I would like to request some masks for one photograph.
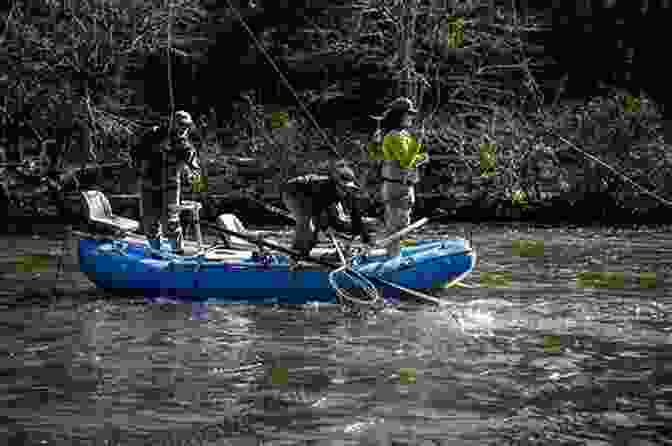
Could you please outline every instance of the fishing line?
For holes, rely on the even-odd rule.
[[[647,189],[640,185],[620,171],[593,155],[581,149],[552,129],[546,129],[546,131],[559,139],[564,143],[582,154],[591,160],[603,166],[613,173],[618,177],[633,186],[641,192],[657,200],[663,204],[672,207],[672,201],[668,200],[656,193]]]
[[[543,131],[558,139],[566,145],[580,153],[587,158],[595,162],[604,167],[614,174],[622,180],[631,185],[641,192],[657,200],[663,204],[672,207],[672,202],[656,193],[645,188],[637,183],[629,177],[604,161],[580,148],[576,145],[561,135],[555,130],[548,127],[542,119],[537,119]],[[547,114],[542,108],[536,95],[536,105],[537,111],[542,118],[549,120]]]
[[[169,130],[172,135],[174,121],[175,103],[173,87],[172,64],[172,52],[173,32],[174,8],[172,0],[166,0],[167,2],[169,15],[167,25],[167,75],[168,81],[169,103],[170,118],[169,123]]]
[[[263,47],[253,32],[245,21],[238,9],[232,4],[231,0],[227,0],[228,6],[234,13],[239,21],[251,38],[259,50],[265,57],[279,76],[284,84],[292,94],[301,108],[308,118],[318,131],[323,140],[329,147],[339,158],[344,158],[335,146],[329,139],[324,131],[312,115],[286,77],[268,53]]]

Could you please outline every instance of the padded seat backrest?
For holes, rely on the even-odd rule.
[[[217,219],[217,224],[224,229],[225,229],[243,234],[249,234],[249,231],[245,227],[241,220],[237,216],[233,214],[221,214]],[[244,239],[230,235],[224,234],[224,236],[228,242],[232,244],[245,245],[252,245],[250,242]]]
[[[108,199],[101,191],[91,190],[87,191],[82,191],[83,205],[85,216],[89,222],[100,228],[114,232],[119,232],[126,233],[138,231],[140,225],[138,221],[114,215]]]
[[[89,191],[83,191],[82,195],[84,199],[84,207],[87,219],[91,220],[98,219],[108,219],[114,216],[108,199],[102,192],[94,190]]]

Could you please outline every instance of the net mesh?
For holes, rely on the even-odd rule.
[[[329,275],[329,280],[330,284],[335,291],[341,303],[353,303],[363,305],[374,305],[380,301],[381,297],[378,291],[371,281],[362,274],[352,269],[345,265],[333,271]]]

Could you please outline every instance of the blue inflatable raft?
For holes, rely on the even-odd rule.
[[[199,203],[183,201],[183,207],[194,213],[197,231],[197,248],[192,256],[176,255],[167,246],[159,250],[151,249],[145,237],[135,234],[139,226],[137,221],[114,215],[106,197],[100,191],[83,191],[82,196],[87,220],[93,227],[117,234],[116,236],[98,236],[88,233],[79,233],[71,249],[78,258],[79,269],[98,287],[110,292],[154,299],[161,298],[184,300],[259,303],[305,304],[311,302],[337,302],[343,288],[358,288],[356,282],[347,277],[362,276],[384,297],[399,297],[399,287],[414,290],[429,289],[460,281],[470,273],[475,266],[476,255],[467,240],[457,239],[418,241],[413,246],[403,247],[401,255],[390,259],[383,251],[353,258],[351,263],[352,273],[337,271],[340,262],[316,262],[316,266],[290,267],[288,256],[276,252],[289,252],[287,248],[268,242],[244,245],[231,249],[237,238],[229,236],[226,249],[223,245],[204,247],[198,220]],[[213,228],[238,237],[238,242],[258,240],[232,214],[225,214],[219,217],[221,227]],[[345,282],[341,284],[335,284],[338,273]],[[265,244],[268,249],[258,251]]]
[[[329,269],[318,266],[293,270],[289,268],[287,256],[276,254],[259,255],[249,251],[220,250],[212,255],[186,257],[164,252],[159,255],[145,242],[121,240],[100,240],[82,237],[79,241],[79,269],[98,287],[107,291],[151,298],[167,298],[257,303],[305,304],[313,301],[324,302],[336,302],[336,294],[328,279]],[[398,295],[398,291],[376,280],[377,278],[411,289],[428,289],[442,286],[465,277],[475,266],[475,254],[465,239],[420,241],[416,246],[404,248],[401,256],[390,259],[386,256],[355,257],[352,263],[355,271],[361,273],[381,291],[383,296]]]

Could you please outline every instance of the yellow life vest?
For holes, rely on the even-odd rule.
[[[383,163],[382,176],[384,180],[399,182],[405,184],[414,184],[419,181],[418,164],[427,158],[427,154],[425,148],[406,130],[392,131],[385,135],[382,146]]]

